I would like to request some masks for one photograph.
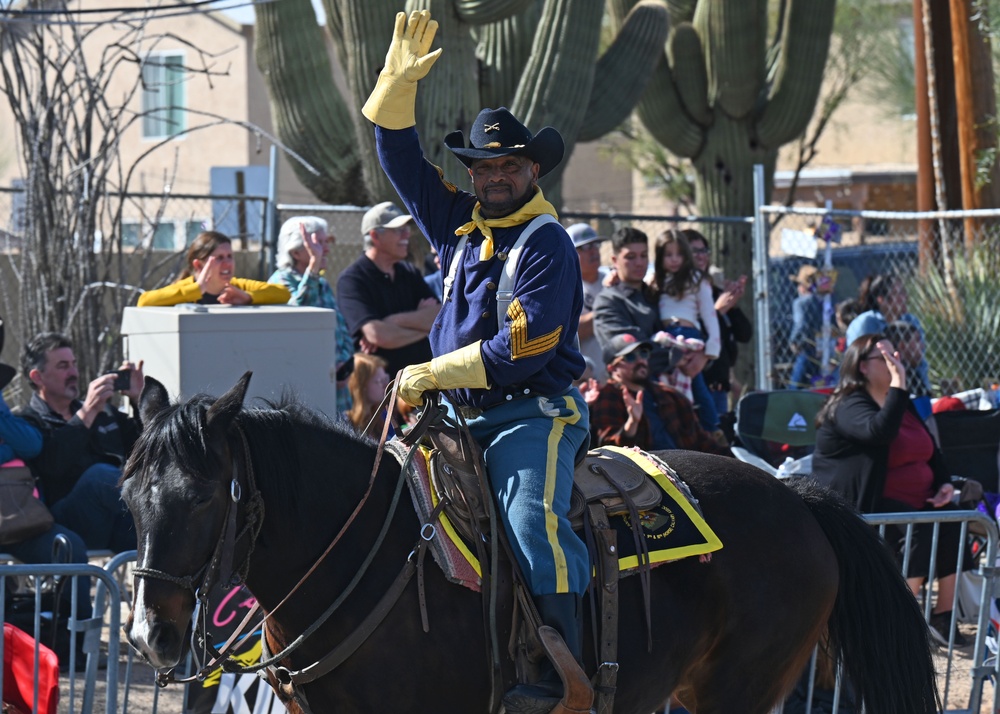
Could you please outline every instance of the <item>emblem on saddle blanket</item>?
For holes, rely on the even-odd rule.
[[[570,515],[575,530],[580,531],[587,513],[587,504],[599,501],[610,517],[609,524],[617,533],[620,572],[623,576],[638,570],[641,556],[654,566],[692,556],[704,556],[722,548],[723,544],[705,520],[688,488],[674,471],[660,459],[639,449],[605,446],[590,451],[576,469]],[[424,523],[444,496],[449,500],[437,523],[437,536],[431,540],[431,549],[435,559],[449,580],[478,591],[481,583],[480,564],[474,552],[471,519],[477,518],[480,532],[489,531],[489,526],[473,467],[455,462],[436,449],[419,446],[420,452],[410,459],[406,476],[417,515]],[[405,463],[407,447],[393,440],[387,445],[401,463]],[[645,553],[640,556],[634,534],[640,531],[645,538]],[[634,505],[630,510],[623,492]],[[637,528],[630,511],[638,517]]]

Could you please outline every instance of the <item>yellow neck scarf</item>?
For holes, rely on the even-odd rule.
[[[476,203],[472,215],[472,220],[455,230],[455,234],[459,236],[466,235],[478,228],[485,237],[480,250],[480,261],[488,260],[494,255],[492,228],[497,227],[505,228],[525,223],[542,214],[549,214],[558,219],[555,207],[545,199],[540,188],[536,188],[536,193],[530,201],[517,211],[505,217],[493,219],[485,219],[480,212],[480,202]]]

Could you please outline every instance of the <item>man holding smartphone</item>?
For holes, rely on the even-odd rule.
[[[81,399],[79,376],[71,342],[66,336],[56,333],[42,333],[31,340],[22,351],[21,366],[34,391],[32,398],[17,414],[41,430],[43,441],[41,452],[28,462],[38,481],[41,494],[57,522],[77,532],[84,540],[89,549],[108,549],[117,552],[136,548],[135,531],[131,516],[121,499],[118,484],[122,467],[142,428],[137,416],[129,417],[108,402],[118,391],[127,395],[133,407],[137,407],[143,384],[142,364],[125,363],[122,369],[104,374],[91,381]]]

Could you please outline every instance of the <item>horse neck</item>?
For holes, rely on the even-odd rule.
[[[303,438],[297,447],[298,455],[309,455],[310,468],[300,473],[264,474],[258,476],[265,499],[264,524],[253,553],[247,578],[248,587],[266,609],[271,609],[286,596],[339,535],[338,541],[302,589],[304,593],[317,592],[328,602],[331,593],[339,593],[345,588],[374,545],[387,515],[399,478],[399,464],[389,453],[384,454],[369,495],[365,499],[376,454],[375,447],[336,431],[319,438]],[[416,534],[416,520],[405,496],[401,493],[394,518],[377,557],[389,557],[402,551],[401,563]],[[349,526],[345,526],[363,500],[363,504]],[[294,501],[287,498],[289,485],[294,491]]]

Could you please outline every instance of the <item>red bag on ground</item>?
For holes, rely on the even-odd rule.
[[[9,710],[28,713],[33,711],[32,705],[34,690],[34,653],[35,641],[32,636],[9,623],[4,623],[3,688],[2,697],[5,711]],[[56,714],[59,696],[59,665],[57,655],[49,648],[40,643],[39,648],[39,699],[37,711],[42,714]]]

